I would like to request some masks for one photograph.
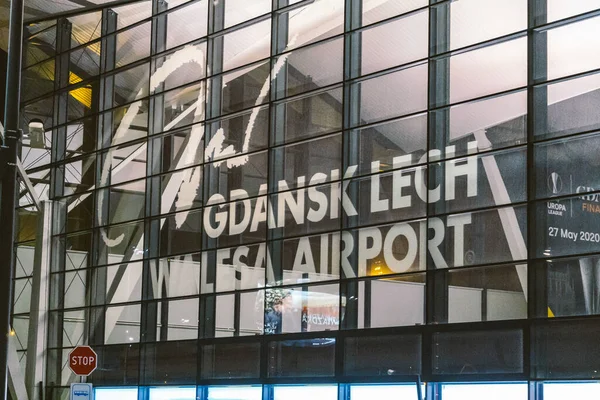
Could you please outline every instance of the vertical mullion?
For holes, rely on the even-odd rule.
[[[343,65],[343,86],[342,109],[343,114],[342,153],[340,177],[343,177],[345,169],[350,166],[359,164],[359,153],[360,147],[359,136],[353,133],[351,129],[358,124],[360,117],[360,83],[353,84],[348,81],[361,75],[361,33],[351,33],[362,25],[362,0],[345,0],[344,9],[344,33],[343,44],[344,48]],[[358,302],[363,300],[359,295],[359,286],[358,275],[351,280],[345,279],[350,277],[344,276],[342,267],[335,266],[340,272],[338,295],[338,309],[340,314],[335,353],[335,371],[336,377],[341,378],[345,375],[344,361],[345,347],[345,336],[341,330],[358,328]],[[338,248],[331,250],[341,252],[343,228],[351,226],[356,222],[355,218],[343,216],[343,207],[340,207],[339,232],[332,235],[339,235]],[[356,205],[360,197],[358,182],[349,185],[349,197]],[[338,389],[338,400],[345,400],[349,398],[349,385],[340,385]],[[354,270],[358,272],[357,255],[354,251],[350,262],[355,266]],[[370,292],[365,289],[365,313],[370,302]],[[344,183],[343,179],[338,183],[332,181],[332,185],[340,184],[340,190],[344,190]],[[369,319],[366,315],[363,319],[365,327],[369,327]],[[345,307],[343,322],[341,317],[342,307]],[[341,303],[343,296],[346,300],[346,304]],[[364,285],[370,285],[370,281],[365,281]],[[336,201],[333,197],[330,201]],[[356,241],[356,235],[353,236]]]
[[[536,32],[535,27],[547,23],[547,0],[528,0],[527,72],[527,201],[527,217],[528,299],[528,318],[535,318],[547,315],[547,269],[534,261],[536,254],[537,223],[536,204],[536,176],[534,172],[536,167],[534,144],[536,132],[546,133],[548,100],[547,86],[534,87],[535,83],[547,81],[547,31]],[[531,323],[527,325],[528,340],[525,344],[524,355],[524,369],[531,379],[536,377],[535,365],[544,364],[540,357],[547,353],[546,349],[540,350],[535,338],[535,326]],[[543,400],[543,383],[529,382],[529,400]]]
[[[222,88],[223,75],[211,76],[222,73],[223,67],[223,56],[224,36],[217,33],[224,29],[224,21],[225,5],[223,1],[209,2],[208,8],[209,16],[208,30],[209,38],[207,44],[207,65],[206,106],[205,113],[207,118],[213,118],[221,115]],[[207,338],[216,336],[217,320],[216,309],[217,297],[213,295],[202,295],[200,299],[200,316],[199,320],[202,325],[199,329],[200,337]],[[210,164],[205,164],[203,171],[203,191],[204,205],[213,193],[218,193],[219,177],[219,168],[213,168]],[[216,288],[217,275],[216,270],[216,250],[203,252],[202,267],[207,269],[206,278],[208,282],[213,282]],[[209,142],[211,138],[218,130],[219,123],[206,123],[205,128],[205,143]],[[203,233],[202,249],[216,249],[218,240]]]
[[[450,25],[450,3],[432,4],[430,8],[429,35],[429,69],[428,108],[432,108],[448,104],[449,100],[449,69],[450,61],[449,57],[436,58],[437,54],[449,51]],[[426,323],[443,323],[448,322],[448,274],[447,270],[436,271],[429,258],[426,264],[426,290],[427,294],[426,303]],[[449,135],[449,110],[448,108],[429,113],[427,133],[427,151],[436,150],[446,142]],[[429,158],[427,162],[427,170],[425,175],[428,183],[428,187],[433,187],[439,182],[443,182],[443,167],[431,162],[439,161]],[[427,191],[427,221],[426,228],[429,232],[429,219],[437,212],[436,205],[429,205],[429,191]],[[426,249],[426,254],[430,253]]]

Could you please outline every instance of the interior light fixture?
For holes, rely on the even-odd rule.
[[[28,136],[30,140],[30,147],[34,148],[38,148],[42,149],[45,148],[44,137],[44,128],[43,121],[39,119],[33,119],[29,121],[28,129]]]

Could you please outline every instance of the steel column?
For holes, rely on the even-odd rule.
[[[41,204],[38,219],[38,233],[36,237],[36,244],[33,270],[31,303],[30,310],[25,380],[27,391],[31,400],[42,398],[39,383],[45,381],[45,370],[46,340],[48,317],[48,294],[50,278],[51,247],[52,239],[51,233],[52,219],[52,202],[46,201]]]
[[[13,295],[13,284],[14,272],[13,267],[15,256],[14,250],[15,230],[15,209],[18,186],[17,177],[17,161],[20,145],[19,119],[21,67],[22,57],[24,0],[11,0],[10,15],[10,25],[5,106],[5,124],[6,130],[1,151],[2,164],[0,167],[3,172],[1,186],[0,211],[0,254],[2,254],[0,268],[0,370],[1,376],[0,385],[2,392],[1,399],[7,399],[9,344]]]

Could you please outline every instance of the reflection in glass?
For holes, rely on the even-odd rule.
[[[600,21],[600,17],[595,17],[566,25],[547,31],[539,33],[541,35],[547,35],[547,55],[548,59],[547,64],[547,79],[553,79],[577,73],[600,68],[600,56],[596,50],[600,45],[600,36],[598,33],[598,25]]]
[[[418,8],[427,6],[430,3],[426,0],[388,0],[383,2],[379,0],[362,0],[362,25],[368,25],[393,16],[403,14]]]
[[[166,14],[167,33],[166,38],[166,50],[182,44],[207,35],[207,27],[208,1],[197,1],[195,2],[190,2],[190,4],[173,12]],[[180,29],[185,28],[183,32]]]
[[[223,64],[222,71],[226,71],[269,57],[270,53],[271,21],[267,19],[224,35],[223,38]]]
[[[315,45],[292,51],[283,55],[276,59],[276,63],[282,59],[286,59],[285,67],[276,76],[276,85],[273,86],[277,88],[276,96],[278,99],[337,83],[342,80],[343,66],[343,37],[338,38],[321,43]],[[326,59],[326,63],[322,62]]]
[[[343,309],[346,301],[342,297],[342,312],[340,313],[339,285],[320,285],[318,286],[310,286],[287,288],[274,288],[265,290],[265,310],[264,329],[266,334],[275,334],[295,332],[308,332],[334,330],[339,329],[340,318],[343,318]]]
[[[600,258],[596,256],[591,256],[559,260],[547,260],[539,266],[546,275],[547,307],[547,313],[543,313],[542,317],[585,315],[595,315],[600,314]]]
[[[356,84],[356,90],[360,90],[360,97],[351,100],[360,104],[360,118],[357,124],[365,124],[425,110],[427,106],[427,64],[423,64],[404,69],[381,76],[362,81]]]
[[[527,82],[527,41],[525,37],[455,55],[450,57],[450,85],[449,102],[452,103],[524,86]]]
[[[224,29],[249,20],[267,13],[271,11],[271,0],[254,0],[250,2],[246,0],[227,0],[225,4]]]
[[[357,329],[419,325],[424,323],[425,313],[425,274],[415,274],[386,278],[361,281],[358,284],[357,300],[358,304],[357,310]],[[375,276],[389,274],[389,270],[383,261],[377,261],[371,265],[369,274]]]
[[[523,319],[527,317],[527,300],[524,294],[527,292],[527,266],[501,266],[450,270],[448,274],[448,323],[517,319]]]
[[[468,0],[450,3],[450,50],[456,49],[523,30],[527,28],[527,0],[505,0],[501,1],[491,0]]]
[[[322,135],[342,129],[342,88],[335,88],[327,91],[314,94],[312,93],[303,97],[296,97],[289,101],[276,104],[275,107],[276,118],[281,122],[276,125],[276,144]]]
[[[600,74],[594,74],[547,85],[534,87],[534,97],[536,105],[535,124],[535,134],[537,138],[554,137],[581,132],[595,130],[600,128],[600,117],[596,111],[600,105]]]
[[[105,343],[107,344],[139,342],[140,336],[140,314],[141,306],[139,305],[115,306],[106,308],[105,317]]]
[[[423,11],[361,31],[355,34],[355,39],[362,38],[361,67],[361,74],[365,75],[377,71],[396,66],[427,57],[428,45],[428,11]]]

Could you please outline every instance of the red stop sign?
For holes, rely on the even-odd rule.
[[[70,368],[76,375],[83,376],[88,376],[96,369],[97,365],[97,355],[91,347],[87,346],[79,346],[72,350],[69,354],[69,364]]]

